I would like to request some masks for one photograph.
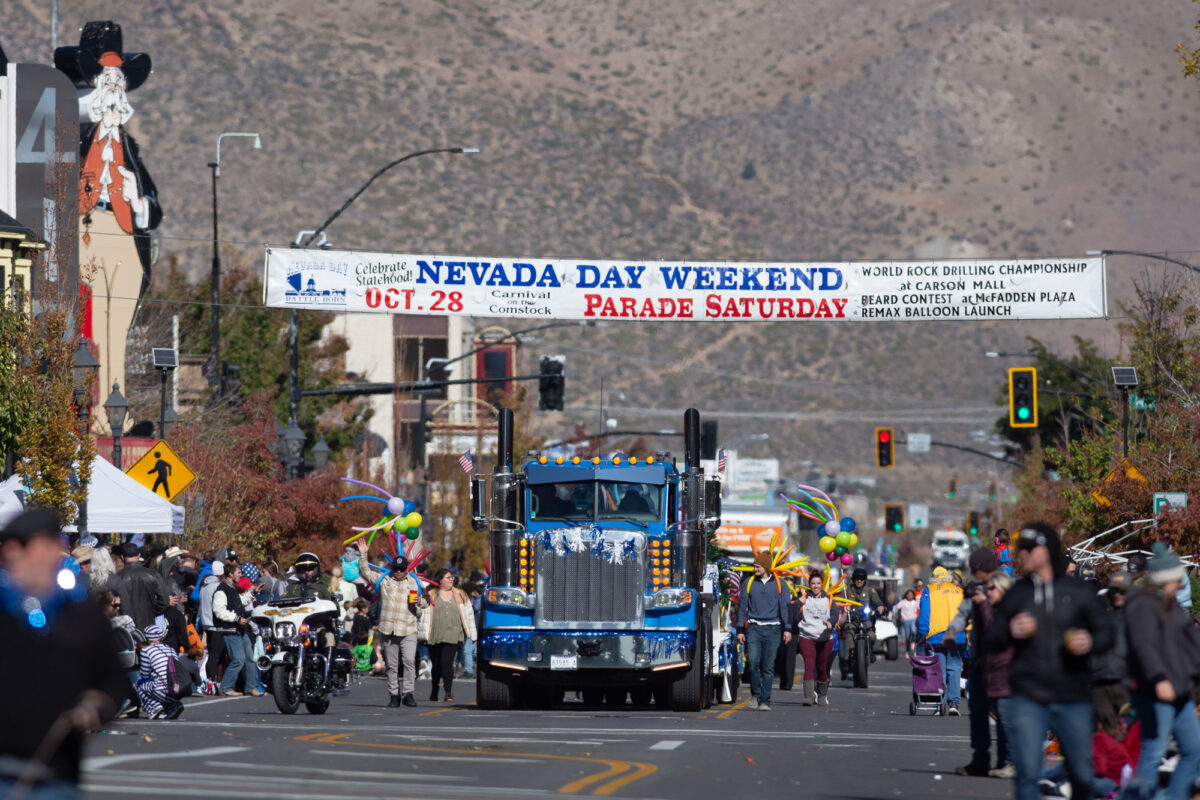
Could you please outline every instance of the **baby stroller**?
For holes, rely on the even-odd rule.
[[[936,655],[926,649],[923,653],[916,653],[911,657],[913,688],[912,699],[909,706],[910,715],[916,715],[920,712],[929,712],[935,715],[945,716],[949,710],[946,700],[946,689],[941,665]]]

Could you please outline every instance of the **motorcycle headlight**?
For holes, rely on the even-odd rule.
[[[518,607],[531,607],[532,596],[528,594],[523,590],[518,588],[490,588],[487,597],[489,603],[500,605]]]
[[[294,623],[290,622],[281,622],[276,624],[275,629],[275,636],[280,639],[285,640],[290,640],[296,636],[296,627]]]
[[[656,608],[663,608],[682,607],[690,605],[693,599],[693,593],[691,589],[687,589],[675,587],[667,587],[659,590],[652,596],[651,607]]]

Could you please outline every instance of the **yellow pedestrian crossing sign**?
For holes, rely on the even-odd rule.
[[[179,457],[164,440],[159,440],[132,466],[126,471],[127,475],[169,501],[173,500],[194,481],[196,475]]]

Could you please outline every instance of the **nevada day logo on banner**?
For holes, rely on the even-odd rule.
[[[346,306],[346,290],[344,286],[344,277],[349,266],[345,263],[319,262],[296,263],[287,276],[288,287],[285,293],[285,303],[289,305],[323,305]]]

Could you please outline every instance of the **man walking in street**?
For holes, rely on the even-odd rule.
[[[134,542],[126,542],[121,547],[121,555],[125,565],[118,575],[118,592],[121,596],[124,613],[133,618],[136,628],[140,630],[154,623],[155,619],[170,602],[170,595],[165,581],[159,573],[141,564],[141,551]]]
[[[1089,655],[1106,652],[1112,645],[1113,635],[1103,607],[1095,592],[1081,580],[1067,576],[1058,532],[1046,522],[1027,524],[1016,537],[1017,554],[1024,575],[995,607],[994,621],[984,635],[984,646],[990,653],[1014,648],[1008,676],[1012,692],[1008,722],[1009,746],[1015,769],[1015,800],[1038,800],[1045,733],[1049,729],[1057,736],[1070,778],[1073,798],[1088,798],[1094,774],[1091,747],[1093,733]]]
[[[392,572],[379,583],[380,601],[380,616],[378,626],[385,658],[389,693],[389,708],[401,706],[416,707],[415,695],[417,638],[420,610],[429,607],[429,601],[421,590],[418,580],[408,573],[408,561],[402,554],[392,561]],[[358,542],[360,557],[358,564],[359,574],[372,584],[378,583],[384,575],[368,563],[366,545],[361,538]],[[403,665],[402,694],[399,669]]]
[[[228,696],[239,696],[246,694],[260,697],[262,693],[258,688],[258,670],[253,657],[253,648],[248,633],[249,611],[244,608],[237,585],[241,575],[240,567],[234,565],[226,573],[223,580],[217,587],[213,597],[213,613],[214,629],[210,634],[219,634],[225,650],[229,655],[229,665],[220,681],[220,694]],[[236,690],[238,676],[245,671],[245,692]]]
[[[745,643],[752,695],[747,707],[754,710],[771,711],[770,703],[776,655],[781,642],[787,645],[791,640],[791,631],[787,630],[788,616],[788,590],[783,586],[782,581],[771,573],[771,556],[767,553],[760,553],[754,558],[754,573],[742,592],[736,623],[738,642]]]
[[[961,649],[965,642],[965,634],[961,631],[952,632],[947,636],[947,629],[963,599],[963,590],[952,582],[949,572],[943,567],[933,569],[930,585],[920,598],[920,609],[917,621],[917,635],[932,647],[941,665],[947,693],[948,712],[949,716],[960,716],[962,655]]]

